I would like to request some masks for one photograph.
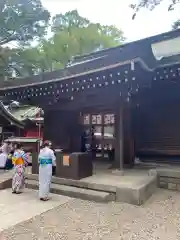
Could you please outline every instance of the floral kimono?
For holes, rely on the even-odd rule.
[[[41,149],[39,155],[39,196],[40,200],[48,200],[48,196],[50,191],[50,187],[52,175],[52,168],[53,164],[55,167],[55,162],[56,158],[54,154],[53,150],[48,147],[45,147]]]
[[[28,156],[23,150],[17,149],[14,153],[12,159],[12,160],[14,167],[14,173],[12,181],[12,192],[15,193],[21,193],[25,186],[25,168],[28,164]]]

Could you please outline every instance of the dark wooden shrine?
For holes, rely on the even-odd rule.
[[[105,159],[109,152],[113,153],[113,167],[122,167],[124,164],[132,166],[135,156],[180,156],[180,113],[179,109],[180,103],[180,84],[179,80],[180,72],[180,30],[176,30],[171,32],[130,43],[114,48],[108,49],[77,58],[68,66],[64,69],[55,72],[42,74],[42,75],[10,82],[6,82],[0,86],[0,93],[6,98],[42,107],[44,111],[44,138],[49,139],[58,147],[63,148],[65,152],[77,152],[81,151],[81,137],[84,131],[88,133],[92,127],[95,129],[95,147],[100,158]],[[87,133],[87,143],[89,141]]]

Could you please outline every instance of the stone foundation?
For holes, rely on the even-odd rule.
[[[74,187],[70,189],[76,189],[76,194],[78,191],[78,196],[82,199],[81,191],[88,192],[87,190],[92,190],[96,192],[103,192],[110,193],[110,197],[115,196],[114,200],[118,202],[123,202],[139,206],[145,203],[153,194],[157,188],[157,176],[151,176],[143,175],[141,179],[137,180],[136,181],[136,177],[126,175],[122,176],[106,174],[102,174],[98,175],[94,175],[90,177],[79,180],[65,179],[57,177],[52,177],[52,183],[62,189],[66,188],[62,186]],[[32,175],[27,175],[27,180],[33,180],[38,181],[38,175]],[[70,194],[67,196],[74,197],[72,191],[68,191],[64,194]],[[64,190],[60,193],[63,194]]]
[[[154,169],[149,171],[149,175],[155,175],[156,173],[157,177],[158,183],[157,182],[159,188],[162,188],[171,190],[176,191],[180,191],[180,168],[174,169],[176,168],[170,168],[168,169]]]

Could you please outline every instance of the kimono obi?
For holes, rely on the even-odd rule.
[[[14,165],[24,165],[25,163],[24,159],[23,158],[19,158],[13,157],[12,160]]]
[[[52,159],[44,158],[39,158],[39,161],[40,165],[45,165],[52,164]]]

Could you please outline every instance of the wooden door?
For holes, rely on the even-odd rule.
[[[96,155],[96,159],[110,160],[110,158],[114,158],[114,154],[115,136],[115,114],[111,112],[92,112],[90,113],[86,113],[82,114],[82,121],[84,130],[86,133],[87,142],[87,147],[90,147],[92,144],[92,140],[95,147]],[[92,130],[94,134],[92,135]]]

